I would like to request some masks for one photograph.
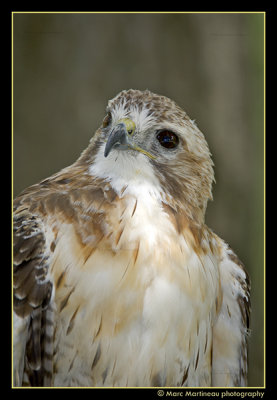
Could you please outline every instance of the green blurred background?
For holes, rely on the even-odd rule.
[[[252,308],[251,335],[249,343],[249,386],[264,386],[264,237],[263,233],[264,199],[263,185],[264,173],[264,13],[145,13],[118,13],[61,14],[55,13],[14,13],[13,18],[13,59],[14,111],[13,148],[14,196],[18,195],[25,187],[35,183],[75,161],[104,117],[107,101],[124,88],[145,89],[168,96],[177,102],[197,124],[207,138],[215,164],[214,201],[208,204],[206,222],[216,233],[227,241],[247,267],[252,281]]]

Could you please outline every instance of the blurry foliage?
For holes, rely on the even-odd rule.
[[[263,279],[264,275],[263,256],[263,237],[264,109],[263,99],[264,85],[264,14],[216,14],[66,14],[14,14],[14,55],[14,126],[13,137],[14,159],[14,196],[29,185],[35,183],[75,161],[102,120],[107,101],[124,88],[147,89],[168,96],[177,102],[197,124],[207,138],[215,164],[214,201],[208,204],[206,222],[215,232],[229,243],[247,267],[252,283],[252,333],[249,344],[249,386],[263,386],[263,310]]]

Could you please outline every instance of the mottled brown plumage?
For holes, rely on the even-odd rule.
[[[205,212],[208,200],[212,198],[213,166],[208,147],[203,135],[182,109],[168,98],[146,91],[130,90],[122,92],[108,103],[107,115],[86,149],[74,164],[22,192],[14,201],[14,338],[14,385],[53,386],[241,386],[247,385],[247,337],[250,310],[249,279],[242,264],[230,248],[205,225]],[[165,143],[158,140],[158,132],[163,132]],[[167,141],[177,138],[172,144]]]

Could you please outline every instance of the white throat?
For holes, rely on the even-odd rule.
[[[96,156],[93,164],[89,167],[89,172],[92,176],[104,179],[111,184],[112,188],[116,191],[119,196],[124,188],[125,194],[129,193],[138,197],[146,193],[163,201],[163,192],[160,183],[155,174],[153,168],[148,159],[145,155],[138,153],[134,156],[127,151],[121,150],[120,151],[112,150],[108,157],[104,158],[104,151],[105,143],[103,143]]]

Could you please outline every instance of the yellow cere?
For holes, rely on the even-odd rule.
[[[118,121],[118,123],[124,123],[125,126],[127,131],[128,135],[131,136],[134,134],[136,127],[134,121],[129,118],[123,118]],[[156,157],[142,148],[135,144],[129,144],[129,147],[144,154],[151,159],[155,159]]]
[[[128,135],[131,135],[130,136],[134,134],[136,126],[133,120],[132,120],[128,118],[123,118],[118,121],[118,123],[124,123],[125,126],[127,131]]]

